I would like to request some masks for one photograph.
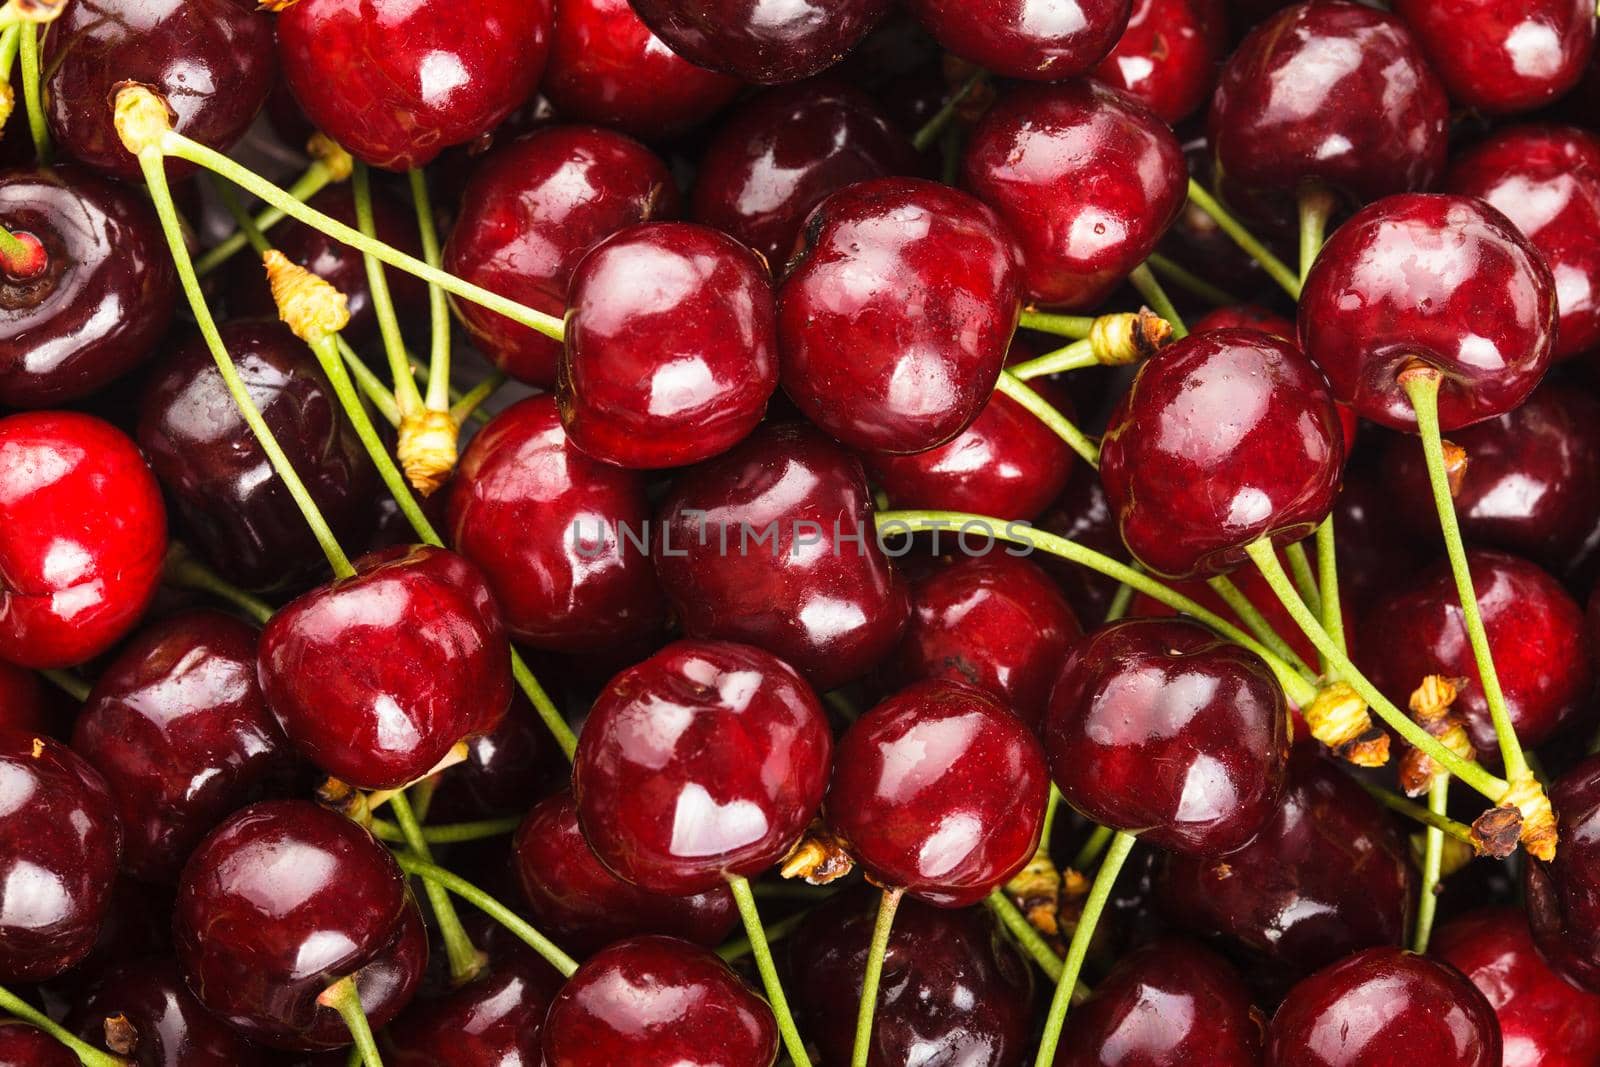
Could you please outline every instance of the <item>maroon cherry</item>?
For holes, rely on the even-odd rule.
[[[1343,960],[1298,983],[1275,1013],[1267,1034],[1267,1063],[1274,1067],[1381,1067],[1405,1064],[1449,1064],[1461,1067],[1498,1067],[1502,1062],[1501,1037],[1492,1008],[1481,992],[1454,967],[1391,947],[1373,947]]]
[[[1297,327],[1295,322],[1263,307],[1252,305],[1231,305],[1216,308],[1190,323],[1190,332],[1198,333],[1227,329],[1249,329],[1277,336],[1293,342],[1297,340]]]
[[[0,418],[0,658],[32,668],[75,666],[106,651],[136,624],[158,585],[167,546],[165,513],[157,484],[132,441],[111,425],[85,415],[66,412],[41,412]]]
[[[383,1028],[409,1002],[426,964],[427,942],[419,910],[393,857],[363,829],[343,816],[304,801],[274,801],[246,807],[217,828],[190,858],[179,886],[174,925],[177,952],[190,989],[207,1009],[253,1040],[281,1049],[340,1048],[351,1042],[342,1017],[316,999],[335,981],[353,978],[372,1028]]]
[[[1595,10],[1583,0],[1398,0],[1393,9],[1405,20],[1456,104],[1494,115],[1535,110],[1566,94],[1578,84],[1594,51],[1596,29]]]
[[[891,652],[898,640],[908,612],[906,589],[875,538],[871,501],[860,462],[820,433],[798,422],[764,426],[736,449],[680,476],[658,509],[651,545],[657,574],[683,628],[689,636],[742,641],[767,649],[800,671],[820,691],[863,675]]]
[[[189,990],[177,961],[162,955],[116,964],[97,975],[87,994],[73,1006],[67,1024],[93,1047],[126,1054],[137,1067],[266,1067],[267,1054],[246,1040],[240,1033],[206,1010]]]
[[[695,64],[762,85],[800,80],[833,65],[861,40],[891,9],[889,0],[651,0],[629,0],[640,17],[673,50]]]
[[[277,612],[261,634],[257,674],[268,706],[292,744],[320,769],[360,789],[395,789],[425,776],[464,737],[490,730],[507,710],[512,692],[507,636],[497,606],[480,571],[465,558],[442,549],[414,546],[383,550],[355,560],[355,574],[310,591]]]
[[[600,243],[585,257],[572,276],[558,399],[564,428],[572,444],[594,458],[623,467],[643,469],[683,466],[723,453],[748,435],[760,421],[779,380],[774,298],[767,266],[745,246],[713,229],[691,223],[669,222],[631,226]]]
[[[570,766],[526,696],[519,690],[514,692],[511,707],[499,724],[488,732],[466,739],[467,759],[437,780],[429,810],[433,822],[469,821],[520,815],[540,799],[551,794],[569,778]]]
[[[1058,81],[1090,72],[1111,49],[1129,22],[1130,0],[1069,0],[1040,7],[1029,0],[913,0],[907,5],[943,46],[964,59],[1006,77],[1045,81]]]
[[[1085,464],[1076,464],[1063,492],[1037,520],[1040,528],[1123,562],[1129,558],[1097,470]],[[1120,583],[1088,568],[1045,554],[1035,556],[1059,585],[1080,621],[1095,622],[1105,618]]]
[[[965,193],[919,179],[885,178],[855,184],[823,200],[806,223],[806,243],[778,294],[783,389],[809,419],[851,447],[897,453],[915,453],[949,441],[976,418],[996,382],[1020,314],[1020,278],[1012,240],[994,213]]]
[[[1600,756],[1591,756],[1563,775],[1548,790],[1559,821],[1559,837],[1555,859],[1549,863],[1531,860],[1524,867],[1523,885],[1530,929],[1537,949],[1547,964],[1571,984],[1593,993],[1600,993],[1600,828]]]
[[[1363,209],[1336,230],[1317,258],[1305,284],[1299,307],[1299,336],[1304,351],[1327,373],[1336,398],[1365,418],[1400,430],[1416,429],[1411,403],[1396,376],[1416,360],[1443,374],[1438,400],[1440,427],[1446,432],[1498,415],[1522,402],[1549,367],[1556,330],[1556,293],[1551,274],[1538,250],[1500,213],[1480,200],[1460,196],[1408,194],[1389,197]]]
[[[16,1019],[0,1020],[0,1067],[81,1067],[81,1062],[77,1055],[51,1036],[29,1024]]]
[[[278,49],[288,87],[308,118],[353,155],[374,166],[403,171],[430,163],[445,147],[470,141],[488,132],[532,94],[545,67],[553,17],[552,0],[475,0],[466,6],[434,0],[422,3],[399,0],[298,0],[278,15]]]
[[[0,660],[0,730],[13,730],[43,734],[52,732],[48,729],[49,713],[44,691],[45,684],[35,672]]]
[[[436,999],[414,1002],[401,1018],[390,1026],[386,1036],[390,1048],[384,1062],[392,1067],[436,1067],[442,1063],[457,1067],[541,1067],[541,1038],[547,1010],[562,985],[559,973],[532,952],[511,952],[468,985]]]
[[[1140,99],[1162,120],[1174,125],[1189,117],[1208,100],[1228,43],[1226,18],[1221,0],[1134,0],[1128,23],[1119,40],[1093,72],[1096,79]]]
[[[670,1067],[689,1063],[718,1067],[770,1067],[777,1057],[778,1032],[771,1008],[714,954],[688,942],[660,936],[635,938],[614,945],[589,959],[570,978],[552,1003],[543,1028],[544,1067]]]

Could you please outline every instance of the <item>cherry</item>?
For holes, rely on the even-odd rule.
[[[1027,725],[995,697],[966,683],[934,679],[913,684],[864,713],[841,737],[825,807],[827,822],[873,882],[942,907],[961,907],[977,903],[1015,875],[1034,855],[1041,831],[1049,781],[1044,752]]]
[[[1228,44],[1227,23],[1222,0],[1134,0],[1126,28],[1117,43],[1093,71],[1095,79],[1142,100],[1162,120],[1174,125],[1189,117],[1208,100]]]
[[[418,1002],[386,1032],[390,1049],[384,1061],[392,1067],[434,1067],[440,1063],[458,1067],[541,1067],[541,1038],[547,1011],[562,984],[559,973],[531,952],[511,952],[467,986],[436,999]]]
[[[593,956],[570,977],[552,1003],[544,1025],[543,1046],[545,1067],[611,1067],[618,1064],[657,1067],[691,1063],[719,1067],[770,1067],[777,1057],[778,1032],[771,1009],[722,961],[707,950],[673,938],[654,936],[622,941]]]
[[[1190,323],[1190,332],[1199,333],[1228,329],[1248,329],[1280,337],[1293,342],[1297,340],[1297,328],[1295,322],[1263,307],[1252,305],[1231,305],[1214,309]]]
[[[510,705],[511,683],[507,637],[498,609],[481,572],[467,559],[442,549],[414,546],[381,550],[355,560],[355,574],[304,594],[277,612],[260,634],[258,676],[267,704],[289,741],[318,768],[360,789],[397,789],[427,775],[463,737],[493,729]]]
[[[1449,0],[1440,4],[1429,0],[1398,0],[1393,9],[1408,25],[1456,104],[1495,115],[1538,109],[1576,87],[1595,49],[1595,11],[1583,0],[1538,0],[1532,4],[1518,0]]]
[[[1579,128],[1558,126],[1523,126],[1503,129],[1459,156],[1445,176],[1443,188],[1454,194],[1479,197],[1504,214],[1542,254],[1554,277],[1559,313],[1554,359],[1570,358],[1600,344],[1600,288],[1591,281],[1600,268],[1600,137]],[[1584,17],[1592,26],[1593,15],[1585,10]]]
[[[908,899],[899,904],[888,940],[867,1065],[871,1067],[893,1067],[920,1062],[989,1067],[1021,1063],[1029,1037],[1034,977],[1016,945],[1000,934],[983,909],[944,909]],[[861,984],[875,921],[878,894],[863,888],[837,895],[815,909],[787,942],[791,976],[789,986],[802,1031],[819,1043],[822,1064],[850,1063]]]
[[[778,272],[795,250],[808,214],[829,195],[855,182],[915,172],[920,168],[908,139],[871,96],[838,80],[824,79],[768,90],[750,99],[721,124],[701,158],[692,196],[692,214],[696,220],[719,228],[761,253]]]
[[[1231,852],[1249,843],[1277,809],[1283,786],[1289,746],[1286,700],[1269,668],[1253,654],[1220,639],[1200,625],[1180,620],[1130,619],[1113,623],[1091,634],[1072,648],[1059,672],[1042,732],[1054,779],[1068,803],[1094,821],[1174,851],[1212,856]]]
[[[1351,610],[1360,611],[1381,596],[1411,581],[1419,569],[1436,555],[1436,526],[1429,532],[1429,542],[1420,542],[1399,518],[1395,499],[1372,473],[1350,470],[1334,508],[1338,570],[1342,590],[1341,599],[1348,618]],[[1249,572],[1239,571],[1239,578],[1248,578]]]
[[[1061,495],[1037,520],[1040,528],[1120,561],[1128,561],[1128,553],[1118,530],[1116,516],[1112,513],[1098,472],[1085,464],[1076,464]],[[1100,573],[1050,555],[1037,558],[1061,588],[1078,618],[1092,622],[1104,619],[1121,583]]]
[[[1391,947],[1374,947],[1353,955],[1305,979],[1294,988],[1272,1018],[1267,1037],[1267,1063],[1277,1067],[1363,1067],[1409,1063],[1450,1064],[1462,1067],[1493,1067],[1502,1063],[1501,1037],[1491,1005],[1472,983],[1454,967]]]
[[[879,546],[872,521],[872,504],[859,461],[815,430],[798,422],[764,426],[734,450],[680,476],[658,509],[651,551],[658,576],[684,630],[689,636],[749,642],[768,650],[796,668],[820,691],[864,675],[896,647],[909,610],[905,586]]]
[[[791,401],[813,422],[851,447],[896,453],[918,452],[947,442],[976,419],[996,382],[1020,314],[1020,282],[1013,242],[995,213],[965,193],[920,179],[884,178],[854,184],[824,199],[806,223],[806,242],[779,291],[779,337],[783,355],[782,384]]]
[[[1591,756],[1557,779],[1549,788],[1549,796],[1558,817],[1560,828],[1556,856],[1550,863],[1531,860],[1524,866],[1523,883],[1528,920],[1535,946],[1546,963],[1569,983],[1593,993],[1600,993],[1600,846],[1600,833],[1600,757]]]
[[[437,780],[429,810],[434,822],[468,821],[522,814],[537,801],[555,791],[569,776],[569,765],[557,747],[553,737],[521,690],[514,692],[511,707],[499,724],[488,732],[466,739],[467,760]]]
[[[913,0],[907,5],[944,47],[972,63],[1006,77],[1055,82],[1090,72],[1112,48],[1129,22],[1130,0],[1070,0],[1041,8],[1026,0]]]
[[[477,0],[465,8],[451,3],[402,0],[299,0],[281,11],[277,20],[279,57],[289,89],[311,122],[359,159],[385,169],[408,170],[430,162],[446,147],[471,141],[487,133],[531,95],[544,70],[552,31],[553,0]]]
[[[341,1016],[316,1000],[333,982],[353,977],[372,1028],[388,1023],[410,1000],[426,963],[427,943],[420,912],[393,857],[364,830],[343,816],[301,800],[263,802],[240,810],[211,833],[191,857],[180,880],[174,924],[177,953],[190,989],[206,1008],[251,1039],[276,1048],[302,1050],[345,1047],[351,1040]]]
[[[1085,310],[1103,302],[1152,251],[1185,204],[1187,175],[1181,146],[1168,127],[1141,103],[1089,78],[1045,87],[1026,86],[1007,94],[987,112],[973,132],[962,162],[964,184],[998,212],[1021,243],[1025,297],[1039,304]]]
[[[1556,293],[1551,274],[1539,253],[1502,214],[1478,199],[1445,195],[1409,194],[1388,197],[1363,209],[1336,230],[1318,256],[1305,283],[1298,311],[1301,347],[1328,375],[1336,398],[1363,417],[1396,429],[1416,430],[1414,409],[1396,376],[1416,360],[1443,373],[1438,399],[1440,428],[1447,432],[1502,414],[1526,398],[1549,366],[1556,329]]]
[[[723,453],[748,435],[761,420],[779,379],[773,290],[765,263],[745,246],[713,229],[691,223],[667,222],[632,226],[603,241],[587,254],[572,276],[558,400],[563,425],[572,444],[594,458],[620,466],[641,469],[683,466]]]
[[[665,607],[647,552],[649,512],[642,475],[592,460],[571,445],[561,427],[554,397],[536,397],[519,402],[495,417],[471,442],[461,457],[448,499],[448,535],[455,548],[481,568],[503,607],[507,628],[519,640],[543,649],[577,652],[618,645],[642,645],[662,629]]]
[[[0,658],[34,668],[75,666],[104,652],[136,625],[158,584],[167,547],[165,514],[156,481],[132,441],[109,424],[83,414],[43,411],[0,418]]]
[[[132,181],[142,179],[137,159],[125,148],[114,126],[111,102],[116,90],[128,81],[149,86],[166,101],[175,131],[217,150],[227,150],[244,134],[267,99],[278,73],[274,49],[274,21],[262,12],[233,0],[77,0],[66,7],[42,40],[43,95],[51,136],[69,155],[105,173]],[[170,159],[166,164],[169,177],[194,172],[194,165]]]
[[[48,728],[49,718],[43,683],[37,673],[0,660],[0,730],[14,730],[42,734],[51,732]]]
[[[1192,335],[1149,358],[1114,413],[1102,444],[1101,473],[1108,499],[1130,551],[1149,569],[1174,578],[1221,574],[1238,567],[1247,546],[1266,537],[1282,545],[1310,534],[1332,508],[1344,461],[1342,428],[1323,377],[1292,342],[1251,330],[1227,330]]]
[[[891,9],[888,0],[629,0],[641,19],[675,52],[699,66],[731,74],[747,82],[770,84],[800,80],[833,65],[861,40]]]
[[[126,1052],[137,1067],[266,1067],[266,1054],[205,1009],[189,990],[176,960],[162,955],[118,964],[100,973],[84,997],[74,1005],[68,1020],[70,1027],[94,1047]]]
[[[580,831],[576,804],[571,794],[564,791],[540,802],[527,814],[513,841],[513,862],[537,927],[566,949],[581,955],[589,955],[619,940],[647,934],[671,935],[711,949],[719,946],[739,920],[730,889],[723,883],[687,897],[648,892],[618,878],[603,866]]]
[[[29,1024],[16,1019],[0,1020],[0,1067],[81,1067],[81,1061],[73,1052],[54,1038]]]
[[[790,849],[817,811],[828,779],[833,740],[817,697],[791,667],[761,649],[719,641],[679,641],[612,678],[597,699],[580,735],[573,772],[573,791],[583,835],[609,870],[643,890],[682,896],[707,892],[731,877],[754,875],[772,865]]]

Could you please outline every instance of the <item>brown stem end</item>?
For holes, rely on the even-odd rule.
[[[854,868],[854,862],[838,837],[827,830],[819,820],[814,822],[780,863],[780,875],[787,879],[799,878],[813,885],[826,885],[846,876]]]
[[[118,1055],[129,1056],[136,1052],[139,1042],[139,1032],[124,1013],[104,1018],[103,1024],[104,1043],[107,1049]]]
[[[1415,722],[1454,754],[1469,762],[1477,761],[1477,754],[1461,716],[1452,711],[1452,707],[1466,679],[1429,675],[1411,695],[1408,704]],[[1401,759],[1399,767],[1399,782],[1408,796],[1416,797],[1426,793],[1435,775],[1444,772],[1432,758],[1416,748],[1408,748]]]
[[[1390,756],[1389,735],[1374,723],[1366,703],[1349,683],[1336,682],[1323,687],[1312,702],[1301,710],[1312,735],[1340,758],[1356,766],[1377,767],[1387,764]]]

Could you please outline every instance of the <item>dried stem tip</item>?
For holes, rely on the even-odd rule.
[[[1500,808],[1514,808],[1521,813],[1522,821],[1520,839],[1524,848],[1532,855],[1547,862],[1554,859],[1556,853],[1558,828],[1556,816],[1543,786],[1529,773],[1522,778],[1512,782],[1510,788],[1500,801]]]
[[[353,172],[353,157],[331,138],[320,132],[316,132],[309,139],[306,146],[309,156],[323,165],[333,181],[341,182],[349,179]]]
[[[363,826],[370,826],[371,816],[366,795],[340,779],[329,777],[316,789],[315,798],[320,805],[338,813]]]
[[[1469,460],[1465,449],[1447,440],[1441,440],[1447,483],[1452,499],[1459,495],[1467,472]]]
[[[439,489],[456,465],[459,428],[449,412],[424,409],[403,414],[398,428],[397,455],[408,481],[418,493],[426,497]]]
[[[1043,844],[1027,865],[1005,884],[1004,891],[1017,905],[1032,926],[1047,937],[1056,936],[1059,930],[1058,916],[1062,886],[1062,877]]]
[[[280,317],[301,340],[313,345],[345,328],[350,318],[345,295],[317,275],[294,263],[277,250],[269,249],[262,256],[272,294]]]
[[[1452,711],[1452,706],[1465,679],[1428,675],[1411,696],[1409,702],[1413,720],[1454,754],[1469,762],[1477,761],[1477,753],[1471,742],[1462,717]],[[1406,794],[1414,797],[1426,792],[1434,776],[1443,772],[1433,759],[1418,749],[1408,748],[1400,762],[1399,781]]]
[[[855,865],[841,840],[827,830],[819,820],[814,822],[780,863],[780,875],[787,879],[800,878],[812,885],[825,885],[847,876]]]
[[[1497,859],[1503,859],[1515,852],[1522,828],[1522,814],[1515,808],[1495,807],[1486,810],[1474,820],[1471,829],[1474,846],[1478,853]]]
[[[131,1056],[137,1051],[139,1042],[139,1032],[125,1014],[120,1013],[112,1016],[105,1017],[102,1024],[105,1046],[112,1052],[121,1056]]]
[[[1099,316],[1092,322],[1088,339],[1095,359],[1103,365],[1126,365],[1144,360],[1171,342],[1173,335],[1172,325],[1145,306],[1135,313],[1118,313]]]
[[[164,98],[150,86],[135,82],[126,82],[116,89],[114,99],[114,126],[125,148],[137,156],[147,147],[159,147],[165,135],[172,130],[175,118]]]
[[[1389,737],[1371,718],[1367,704],[1349,683],[1335,682],[1323,687],[1311,704],[1302,709],[1302,714],[1313,736],[1340,758],[1357,766],[1376,767],[1385,765],[1389,758]]]
[[[19,21],[45,24],[55,21],[64,11],[67,0],[9,0],[8,6],[14,11]]]

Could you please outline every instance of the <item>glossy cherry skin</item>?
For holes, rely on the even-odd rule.
[[[645,890],[682,896],[707,892],[733,876],[751,876],[766,869],[787,853],[815,814],[827,784],[833,745],[831,734],[817,697],[793,668],[758,648],[721,641],[678,641],[610,680],[596,701],[580,735],[573,771],[573,792],[583,833],[599,860],[616,875]]]
[[[815,430],[799,422],[764,426],[734,450],[679,477],[658,509],[651,546],[655,568],[684,632],[691,636],[748,642],[772,652],[801,672],[821,692],[865,674],[896,646],[908,615],[907,589],[875,538],[871,500],[859,460]]]
[[[263,12],[232,0],[85,0],[67,6],[42,39],[43,100],[52,138],[68,154],[102,172],[127,180],[140,180],[139,162],[124,146],[114,127],[111,102],[120,85],[132,81],[152,88],[166,101],[176,132],[224,152],[245,133],[266,99],[278,75],[274,44],[274,20]],[[168,176],[192,173],[195,165],[167,160]]]
[[[1521,126],[1503,129],[1460,155],[1446,174],[1442,188],[1449,193],[1479,197],[1504,214],[1543,256],[1555,280],[1559,317],[1554,358],[1567,359],[1600,344],[1600,287],[1593,281],[1600,268],[1600,137],[1573,126]]]
[[[67,412],[41,412],[0,418],[0,658],[31,668],[71,667],[103,653],[135,626],[156,590],[167,546],[165,513],[158,485],[133,442],[113,426],[89,416]]]
[[[1405,1064],[1450,1064],[1465,1067],[1495,1067],[1502,1063],[1501,1037],[1490,1003],[1466,977],[1449,965],[1391,947],[1373,947],[1345,959],[1298,983],[1274,1015],[1267,1035],[1267,1062],[1274,1067],[1400,1067]]]
[[[0,730],[16,730],[43,734],[51,732],[47,727],[49,716],[44,691],[44,683],[39,675],[32,671],[0,660]]]
[[[1040,305],[1086,310],[1104,301],[1148,255],[1184,206],[1187,176],[1182,149],[1172,131],[1141,103],[1090,78],[1056,85],[1022,87],[1008,94],[986,113],[973,133],[962,160],[963,183],[998,213],[1021,244],[1025,298]]]
[[[1536,952],[1525,915],[1511,907],[1478,910],[1441,926],[1434,934],[1430,951],[1465,974],[1491,1003],[1502,1038],[1504,1067],[1585,1067],[1600,1060],[1600,995],[1579,991],[1549,968]]]
[[[1176,579],[1225,573],[1240,566],[1247,545],[1267,537],[1282,545],[1309,535],[1331,509],[1340,481],[1344,458],[1342,426],[1322,375],[1290,341],[1250,330],[1225,330],[1192,335],[1149,358],[1111,418],[1101,451],[1101,474],[1110,506],[1131,553],[1153,571]]]
[[[910,0],[907,6],[945,48],[972,63],[1006,77],[1043,81],[1058,81],[1090,72],[1109,52],[1129,22],[1130,0],[1075,0],[1041,7],[1026,0]]]
[[[779,380],[774,295],[766,264],[748,248],[712,228],[690,223],[662,222],[629,227],[600,243],[581,261],[571,281],[558,401],[568,441],[591,457],[626,468],[649,469],[689,465],[724,452],[748,435],[760,421]]]
[[[519,690],[514,692],[509,711],[494,729],[466,740],[467,760],[453,768],[449,774],[438,778],[429,810],[432,821],[441,823],[505,817],[524,813],[536,802],[564,786],[570,775],[570,766],[526,696]]]
[[[351,1041],[340,1015],[316,1001],[332,982],[354,976],[370,1025],[381,1029],[409,1002],[426,963],[427,944],[419,910],[396,863],[386,849],[353,821],[307,801],[264,802],[241,810],[210,834],[186,864],[179,887],[174,923],[174,942],[190,989],[206,1008],[253,1040],[275,1047],[295,1050],[346,1047]]]
[[[717,227],[761,253],[777,273],[796,250],[806,218],[827,196],[856,182],[917,172],[919,166],[907,136],[896,127],[877,101],[866,93],[832,77],[765,91],[745,103],[721,124],[700,160],[692,197],[692,213],[696,221]]]
[[[116,964],[99,974],[83,999],[74,1005],[67,1024],[95,1049],[109,1050],[105,1039],[108,1022],[121,1018],[131,1025],[136,1039],[131,1060],[139,1067],[265,1067],[267,1054],[205,1009],[189,990],[177,961],[162,955]]]
[[[1038,845],[1049,781],[1044,752],[1028,726],[997,698],[963,682],[935,679],[913,684],[864,713],[841,737],[825,807],[828,825],[875,884],[903,890],[910,896],[942,907],[964,907],[978,902],[1017,873],[1032,857]]]
[[[101,924],[111,906],[112,884],[121,852],[121,833],[112,796],[100,774],[62,743],[27,732],[8,730],[0,734],[0,981],[9,984],[54,978],[84,958],[94,946]]]
[[[457,1067],[541,1067],[541,1039],[546,1012],[563,983],[557,970],[530,952],[518,952],[493,963],[488,971],[466,986],[435,999],[415,1002],[388,1030],[385,1063],[397,1067],[432,1067],[444,1063]]]
[[[520,641],[545,650],[581,652],[609,646],[642,644],[663,628],[665,608],[648,553],[650,515],[643,476],[590,459],[571,444],[562,429],[554,397],[532,397],[504,410],[476,435],[462,455],[449,493],[447,535],[455,548],[481,568],[502,605],[508,630]]]
[[[1113,48],[1092,72],[1097,80],[1140,99],[1162,120],[1175,126],[1207,102],[1228,44],[1227,25],[1222,0],[1134,0],[1127,26]]]
[[[395,789],[425,776],[462,738],[489,730],[500,721],[511,699],[508,639],[497,606],[482,573],[463,556],[422,545],[377,551],[353,562],[357,573],[306,593],[277,612],[260,635],[258,675],[267,704],[293,746],[320,769],[360,789]]]
[[[475,0],[470,5],[392,0],[299,0],[278,14],[278,51],[288,87],[308,118],[354,156],[374,166],[405,171],[431,162],[445,147],[468,142],[488,132],[532,94],[546,66],[553,19],[553,0]]]
[[[666,895],[643,890],[609,872],[596,856],[580,830],[576,804],[570,792],[563,791],[540,802],[528,813],[512,842],[513,863],[537,927],[567,950],[585,956],[626,938],[649,934],[671,935],[711,949],[720,945],[739,920],[731,892],[724,883],[690,896]]]
[[[773,84],[800,80],[832,66],[862,39],[891,9],[890,0],[645,0],[629,0],[641,19],[675,52],[699,66],[733,75],[744,81],[759,84]]]
[[[1059,672],[1042,732],[1054,779],[1068,803],[1094,821],[1172,851],[1217,856],[1248,844],[1276,810],[1283,787],[1288,756],[1288,709],[1281,689],[1262,660],[1197,624],[1180,620],[1128,619],[1107,625],[1073,646]]]
[[[1553,577],[1529,562],[1500,552],[1472,549],[1467,555],[1480,610],[1513,726],[1524,745],[1540,745],[1580,718],[1592,719],[1590,701],[1596,676],[1585,643],[1583,610]],[[1462,618],[1455,583],[1446,563],[1440,562],[1376,602],[1357,631],[1356,652],[1364,671],[1385,694],[1403,703],[1429,673],[1465,679],[1453,708],[1462,715],[1481,760],[1496,765],[1500,754]]]
[[[81,1063],[77,1055],[50,1035],[18,1019],[0,1020],[0,1067],[80,1067]]]
[[[1297,327],[1294,321],[1267,309],[1254,305],[1231,305],[1214,309],[1190,324],[1190,332],[1197,333],[1226,329],[1249,329],[1277,336],[1293,342],[1297,340]]]
[[[1447,432],[1499,415],[1524,400],[1549,368],[1556,331],[1556,291],[1551,273],[1538,251],[1502,214],[1478,199],[1448,195],[1404,194],[1372,203],[1337,229],[1318,256],[1304,286],[1298,316],[1300,345],[1328,376],[1336,398],[1363,417],[1395,429],[1415,430],[1415,415],[1396,375],[1415,359],[1433,367],[1443,374],[1438,400],[1441,429]]]
[[[1566,94],[1578,84],[1594,51],[1596,28],[1595,11],[1582,0],[1449,0],[1439,3],[1428,0],[1398,0],[1393,9],[1410,27],[1455,104],[1494,115],[1535,110]]]
[[[1592,755],[1555,781],[1548,792],[1559,821],[1559,837],[1555,859],[1549,863],[1531,860],[1524,866],[1523,883],[1529,925],[1534,943],[1546,963],[1568,982],[1591,993],[1600,993],[1600,831],[1600,758]]]
[[[807,418],[851,447],[895,453],[915,453],[947,442],[976,419],[995,384],[1020,315],[1020,278],[1013,241],[994,212],[967,194],[920,179],[886,178],[853,184],[821,202],[806,223],[806,241],[778,294],[783,389]]]
[[[620,1064],[655,1067],[689,1064],[706,1067],[770,1067],[776,1060],[778,1035],[771,1009],[728,966],[708,950],[673,938],[654,936],[620,942],[590,958],[566,982],[552,1004],[544,1025],[543,1046],[545,1067],[609,1067]]]
[[[871,1067],[894,1067],[919,1062],[959,1064],[963,1067],[1006,1067],[1021,1063],[1030,1032],[1033,985],[1032,970],[1013,942],[998,930],[983,908],[945,910],[908,898],[899,904],[886,950],[867,1065]],[[823,1065],[849,1064],[855,1028],[854,1023],[879,894],[865,887],[842,893],[816,908],[786,943],[791,977],[786,984],[803,1033],[818,1044]]]

